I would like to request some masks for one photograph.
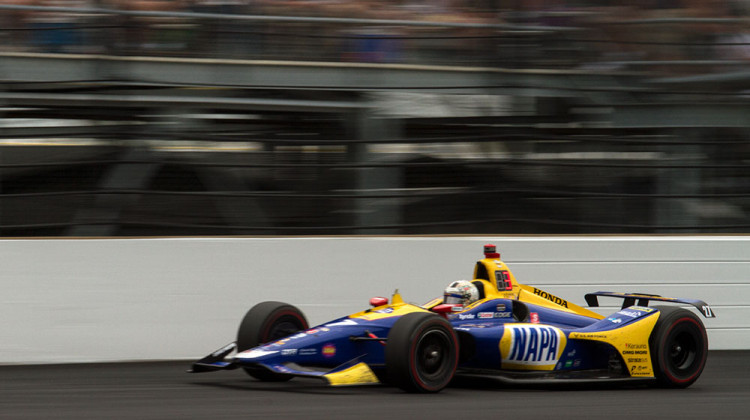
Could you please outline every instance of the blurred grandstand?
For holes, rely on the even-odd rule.
[[[284,235],[397,234],[750,233],[750,1],[672,0],[615,1],[317,0],[0,0],[0,236]]]

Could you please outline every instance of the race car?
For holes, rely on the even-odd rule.
[[[242,321],[235,341],[194,363],[189,371],[193,373],[240,368],[260,381],[286,381],[295,376],[320,378],[333,386],[387,383],[409,392],[438,392],[448,385],[456,374],[491,375],[509,381],[600,380],[644,381],[664,387],[685,388],[695,382],[703,371],[708,353],[708,338],[701,319],[683,306],[694,306],[705,318],[715,317],[714,310],[703,301],[637,293],[596,292],[584,296],[589,307],[599,306],[599,296],[623,299],[622,309],[606,317],[541,289],[519,283],[492,244],[484,247],[484,258],[476,263],[472,280],[452,282],[444,294],[422,305],[406,303],[397,290],[390,299],[379,297],[370,298],[370,308],[311,328],[302,312],[294,306],[279,302],[263,302],[249,310]],[[680,306],[649,306],[653,301],[672,303]]]

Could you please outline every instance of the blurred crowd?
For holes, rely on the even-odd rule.
[[[110,13],[96,13],[7,9],[0,11],[0,50],[17,51],[184,55],[242,58],[396,62],[435,62],[459,64],[494,64],[507,66],[628,69],[649,61],[656,70],[669,65],[669,71],[682,72],[699,60],[714,69],[750,59],[750,0],[614,0],[605,2],[588,0],[143,0],[0,0],[0,5],[90,8],[137,12],[184,12],[205,14],[314,17],[474,24],[468,27],[407,25],[400,22],[389,24],[368,21],[347,23],[282,20],[239,19]]]

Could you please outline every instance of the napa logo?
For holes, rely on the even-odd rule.
[[[529,325],[507,325],[500,342],[500,349],[502,357],[502,367],[507,368],[530,370],[553,370],[561,356],[567,343],[566,335],[561,330],[552,326]]]

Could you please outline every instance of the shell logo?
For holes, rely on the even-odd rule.
[[[331,357],[335,356],[336,352],[336,347],[332,344],[327,344],[325,345],[324,345],[321,352],[324,357]]]

